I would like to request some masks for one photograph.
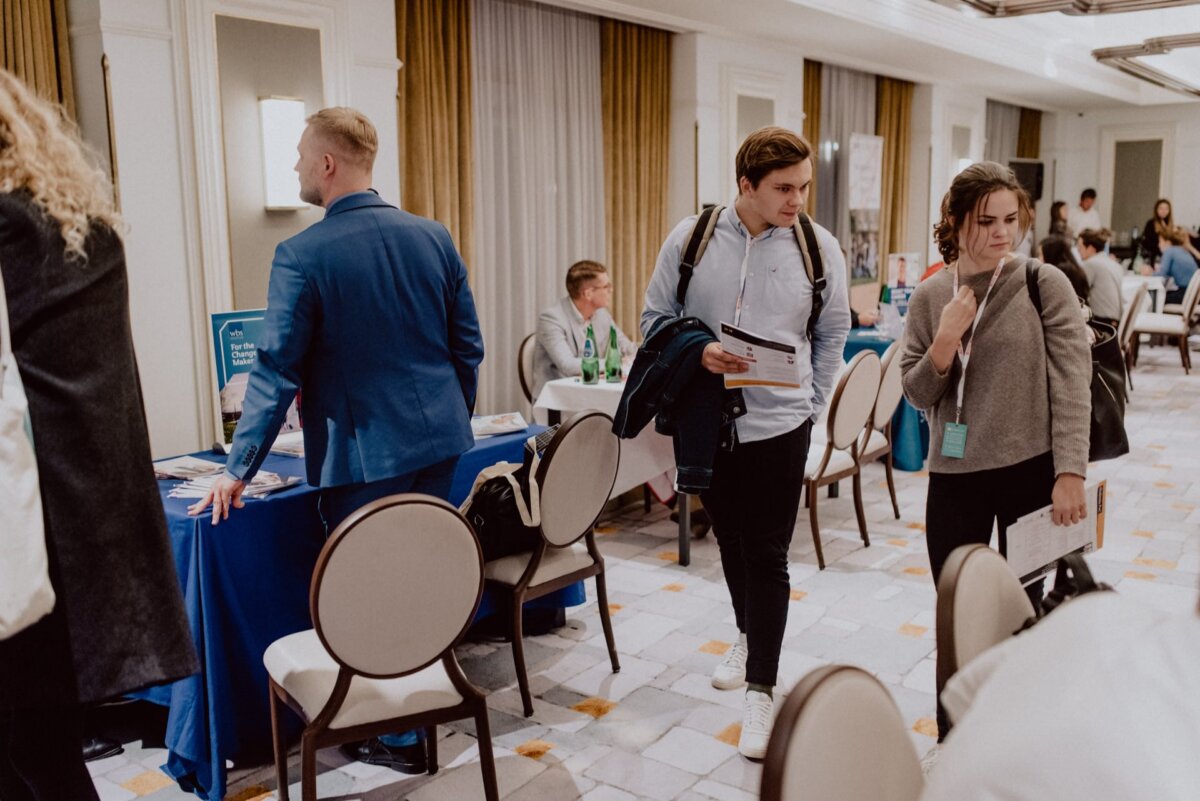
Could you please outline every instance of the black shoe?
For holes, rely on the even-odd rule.
[[[427,756],[424,742],[403,746],[389,746],[383,743],[377,738],[371,738],[362,742],[343,744],[340,750],[350,758],[367,764],[387,766],[393,770],[410,775],[426,773],[428,769]]]
[[[122,743],[99,736],[90,736],[83,739],[82,747],[83,761],[88,762],[106,758],[123,753]]]

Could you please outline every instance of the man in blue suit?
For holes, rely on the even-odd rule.
[[[267,455],[296,391],[302,387],[301,412],[309,483],[321,487],[320,510],[329,531],[363,503],[396,492],[418,491],[446,498],[458,457],[474,445],[470,422],[483,348],[475,307],[462,260],[444,226],[396,209],[370,189],[377,138],[372,123],[352,108],[329,108],[312,115],[298,145],[301,199],[327,209],[324,219],[277,246],[269,284],[266,335],[248,381],[243,410],[227,462],[226,474],[191,511],[198,513],[213,503],[213,524],[243,505],[240,495]]]
[[[325,218],[277,247],[270,278],[265,338],[249,377],[243,408],[225,470],[208,496],[189,508],[196,515],[212,504],[213,525],[244,504],[240,495],[267,455],[297,390],[303,388],[301,404],[308,483],[321,487],[320,508],[328,533],[363,503],[398,492],[420,492],[447,498],[459,456],[474,445],[470,423],[483,347],[476,311],[463,263],[445,227],[395,208],[370,189],[377,141],[374,125],[361,113],[349,108],[326,108],[309,117],[299,144],[298,171],[303,201],[326,208]],[[373,740],[362,747],[380,758],[370,758],[408,772],[424,772],[419,744],[408,761]],[[416,738],[388,742],[392,746],[407,745]]]

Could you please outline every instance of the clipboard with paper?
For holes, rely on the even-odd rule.
[[[1105,480],[1085,486],[1085,494],[1088,504],[1088,517],[1078,523],[1067,526],[1053,525],[1050,506],[1020,518],[1006,529],[1006,557],[1010,567],[1024,585],[1052,571],[1058,559],[1072,552],[1089,552],[1102,548],[1107,498]]]

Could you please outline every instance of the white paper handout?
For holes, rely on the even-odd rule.
[[[750,363],[748,372],[724,375],[726,388],[754,386],[770,386],[792,388],[800,388],[800,373],[795,346],[770,340],[728,323],[721,323],[720,344],[725,352],[741,357]]]
[[[474,438],[478,439],[499,434],[523,431],[529,427],[520,412],[511,412],[502,414],[486,415],[477,415],[471,418],[471,424]]]
[[[276,439],[271,448],[271,453],[301,458],[304,458],[304,446],[303,431],[299,430],[279,434]]]
[[[220,473],[224,468],[224,462],[217,462],[206,460],[191,456],[182,456],[159,461],[154,463],[154,470],[156,479],[188,479]]]
[[[1106,502],[1106,481],[1086,486],[1085,493],[1088,504],[1088,517],[1076,524],[1067,526],[1053,525],[1050,506],[1021,518],[1007,528],[1006,558],[1012,570],[1025,583],[1051,571],[1059,558],[1076,551],[1089,551],[1102,548]]]

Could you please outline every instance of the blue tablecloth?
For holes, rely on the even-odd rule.
[[[326,537],[317,508],[318,489],[305,484],[248,503],[215,528],[209,515],[189,518],[185,509],[191,501],[166,497],[174,481],[159,481],[176,567],[202,669],[201,674],[140,693],[138,697],[169,707],[166,740],[169,756],[163,770],[204,799],[220,801],[226,793],[226,759],[270,761],[271,733],[263,652],[275,639],[311,627],[308,603],[311,574]],[[542,427],[531,427],[527,432],[484,439],[460,459],[451,490],[451,502],[457,504],[464,500],[481,468],[501,461],[520,461],[523,441]],[[585,602],[582,582],[528,604],[561,608]],[[285,476],[304,475],[304,461],[293,457],[269,455],[262,468]],[[477,619],[496,611],[493,599],[485,592]],[[301,728],[294,715],[284,715],[294,738]],[[196,453],[198,457],[221,461],[221,457]]]
[[[922,469],[929,448],[929,430],[925,415],[911,406],[903,397],[892,419],[893,463],[898,470],[917,471]],[[881,356],[894,341],[873,329],[851,329],[843,353],[844,359],[848,361],[861,350],[871,349]]]

